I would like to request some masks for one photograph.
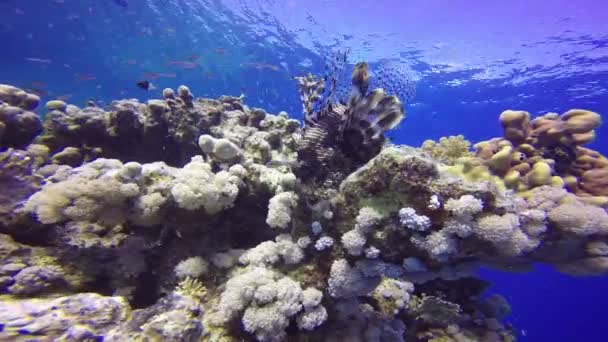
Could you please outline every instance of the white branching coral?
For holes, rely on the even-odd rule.
[[[604,234],[608,234],[608,213],[602,208],[575,202],[568,202],[560,205],[551,210],[548,215],[549,219],[561,230],[567,232],[579,235]]]
[[[297,317],[296,321],[300,330],[312,330],[323,323],[328,317],[327,311],[324,306],[320,305],[323,297],[322,292],[315,288],[309,287],[302,292],[302,303],[304,310]]]
[[[297,239],[296,243],[300,248],[304,249],[309,246],[312,242],[312,239],[308,236],[304,236]]]
[[[229,321],[235,317],[237,313],[245,309],[254,298],[257,289],[265,285],[274,283],[280,274],[264,267],[250,267],[240,274],[229,279],[226,284],[225,289],[220,296],[219,302],[216,306],[214,312],[210,318],[212,324],[220,325]]]
[[[302,313],[298,315],[296,321],[299,329],[304,330],[312,330],[319,326],[328,319],[328,315],[327,311],[324,306],[320,305],[310,309],[305,309]]]
[[[406,308],[411,295],[414,291],[414,285],[410,282],[388,278],[384,278],[372,293],[373,296],[384,303],[390,303],[390,306],[393,311],[392,314],[396,314],[401,310]]]
[[[298,326],[302,329],[311,330],[325,321],[327,317],[326,310],[320,304],[322,297],[322,293],[314,288],[302,289],[299,283],[275,271],[262,267],[250,267],[240,274],[229,279],[209,322],[216,325],[224,324],[236,317],[239,312],[243,312],[241,321],[245,330],[255,335],[259,341],[283,341],[286,336],[285,330],[289,325],[291,318],[302,312],[297,318]]]
[[[356,218],[356,223],[354,228],[344,233],[341,238],[342,244],[349,254],[354,256],[361,255],[362,252],[367,241],[366,234],[379,225],[382,219],[382,215],[377,211],[370,207],[364,207],[359,210],[358,216]]]
[[[238,177],[228,171],[221,171],[216,174],[213,173],[210,165],[203,160],[201,156],[194,156],[192,160],[176,173],[174,183],[171,189],[171,194],[179,207],[189,210],[196,210],[202,208],[209,214],[216,214],[224,209],[232,207],[239,191],[239,185],[241,181]]]
[[[383,217],[378,211],[370,207],[364,207],[360,209],[358,214],[356,218],[356,224],[359,229],[364,232],[368,232],[380,223]]]
[[[238,157],[242,154],[241,148],[229,140],[224,138],[217,139],[209,135],[201,135],[198,140],[199,146],[203,152],[207,154],[212,156],[220,161],[229,161],[234,159]]]
[[[197,278],[204,274],[208,271],[209,266],[208,262],[201,257],[197,256],[185,259],[179,262],[176,266],[174,271],[178,278],[184,278],[188,277],[193,278]]]
[[[433,210],[437,210],[441,207],[441,203],[438,196],[436,195],[432,195],[429,199],[427,206],[428,209]]]
[[[472,234],[473,230],[472,226],[474,222],[464,219],[459,219],[451,218],[445,221],[444,225],[441,231],[447,233],[455,235],[461,238],[467,238]]]
[[[356,256],[362,253],[367,240],[363,232],[359,229],[356,228],[346,232],[342,235],[341,240],[343,246],[347,251],[351,255]]]
[[[449,211],[453,216],[463,218],[470,218],[483,210],[483,202],[471,195],[464,195],[457,199],[449,198],[445,204],[445,209]]]
[[[298,197],[295,193],[290,191],[291,192],[283,192],[276,195],[270,199],[268,207],[268,214],[266,220],[266,222],[270,227],[275,228],[286,229],[291,220],[292,209],[297,207]]]
[[[430,256],[439,261],[445,261],[452,255],[458,252],[458,243],[456,239],[443,231],[436,231],[425,237],[416,234],[412,236],[410,240],[415,246],[428,252]]]
[[[252,174],[259,182],[262,185],[270,191],[276,194],[288,191],[292,191],[297,183],[297,178],[293,173],[281,168],[270,168],[264,165],[258,164],[253,164],[248,168],[251,170]]]
[[[539,245],[540,241],[529,236],[522,231],[520,227],[520,216],[513,213],[507,213],[503,215],[486,215],[479,218],[474,226],[474,234],[480,238],[493,244],[501,254],[512,255],[519,255],[523,253],[531,251]]]
[[[318,251],[322,251],[330,248],[333,246],[334,242],[333,238],[329,236],[321,236],[315,243],[315,249]]]
[[[161,209],[169,199],[160,192],[151,192],[136,198],[131,212],[137,213],[133,217],[134,222],[140,225],[147,226],[157,224],[160,220],[160,216]]]
[[[517,215],[512,213],[508,213],[502,216],[496,215],[487,215],[482,217],[477,220],[474,231],[475,235],[482,239],[493,243],[498,244],[508,241],[511,236],[515,233],[519,226],[519,219]]]
[[[253,265],[275,264],[281,257],[286,264],[296,264],[302,261],[304,257],[304,253],[301,246],[291,240],[291,236],[287,234],[281,234],[276,237],[275,241],[266,241],[259,244],[255,247],[248,250],[240,256],[239,261],[244,264]]]
[[[373,246],[366,248],[365,251],[364,250],[366,258],[371,259],[375,259],[379,257],[380,255],[380,250],[377,248]]]
[[[399,210],[399,215],[401,224],[405,227],[412,230],[419,231],[424,231],[428,230],[431,226],[431,220],[427,217],[423,215],[417,215],[415,209],[407,207],[409,208],[403,208]]]
[[[168,167],[163,163],[141,165],[137,163],[128,163],[124,165],[119,160],[103,159],[97,160],[74,169],[65,169],[60,181],[47,183],[41,190],[30,197],[23,207],[25,211],[35,213],[41,223],[48,224],[69,221],[99,222],[105,225],[114,225],[130,220],[143,225],[151,225],[158,222],[160,211],[167,199],[166,195],[175,169]],[[133,201],[133,208],[128,204]]]
[[[446,234],[456,235],[460,238],[467,238],[473,233],[474,219],[474,215],[480,213],[483,209],[483,202],[471,195],[464,195],[457,199],[450,198],[445,204],[444,208],[451,213],[451,217],[443,225],[442,232]]]
[[[323,296],[322,292],[317,289],[313,287],[309,287],[304,290],[302,294],[302,303],[305,309],[310,309],[314,307],[319,305],[321,303]]]
[[[546,232],[547,228],[546,223],[546,214],[543,210],[535,209],[530,209],[520,212],[519,218],[522,226],[522,230],[528,235],[534,237],[538,237]]]
[[[245,309],[242,319],[243,326],[246,331],[255,334],[256,338],[262,341],[283,341],[286,335],[285,330],[289,324],[290,318],[302,310],[301,300],[302,290],[299,283],[287,277],[284,277],[275,282],[276,292],[274,298],[263,306],[250,306]]]
[[[225,252],[219,252],[214,254],[211,259],[211,263],[216,267],[222,269],[227,269],[233,267],[237,263],[239,258],[245,251],[241,249],[231,249]]]

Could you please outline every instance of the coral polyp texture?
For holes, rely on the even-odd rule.
[[[44,120],[32,112],[40,99],[15,87],[1,85],[0,218],[0,336],[2,340],[210,341],[515,341],[515,328],[502,322],[511,310],[504,297],[483,295],[488,284],[475,275],[479,266],[521,271],[542,262],[568,274],[593,275],[608,273],[608,214],[606,210],[608,162],[601,154],[581,146],[592,140],[601,117],[583,109],[533,118],[525,111],[506,111],[500,117],[505,136],[476,144],[476,152],[469,151],[470,143],[461,136],[425,143],[423,148],[390,145],[383,136],[405,117],[400,100],[380,89],[369,89],[368,65],[360,63],[352,74],[350,99],[342,104],[322,99],[323,78],[298,78],[305,111],[305,126],[283,113],[276,115],[245,105],[242,98],[224,96],[216,100],[196,98],[186,86],[162,91],[164,98],[143,103],[133,99],[114,101],[106,108],[80,108],[57,100],[46,103]]]

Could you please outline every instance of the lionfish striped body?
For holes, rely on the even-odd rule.
[[[300,160],[314,167],[327,166],[332,159],[340,154],[359,163],[365,163],[379,152],[384,142],[384,132],[393,128],[403,119],[404,115],[402,104],[396,96],[389,96],[381,89],[376,89],[368,93],[369,81],[369,71],[366,63],[357,63],[352,75],[352,90],[351,95],[346,105],[328,102],[336,86],[335,76],[331,78],[329,93],[320,109],[315,111],[315,107],[322,101],[326,79],[315,79],[312,75],[297,78],[304,111],[305,122],[304,133],[300,143],[298,151]]]

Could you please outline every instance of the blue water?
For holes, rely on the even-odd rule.
[[[90,99],[104,105],[117,98],[158,98],[159,90],[148,92],[135,86],[138,81],[148,79],[159,89],[187,84],[198,97],[245,94],[246,104],[275,113],[284,110],[294,117],[301,117],[301,106],[292,77],[309,73],[322,73],[336,51],[348,51],[348,63],[369,60],[373,71],[390,62],[401,67],[398,77],[416,82],[416,96],[406,104],[407,120],[389,136],[397,143],[419,145],[426,139],[462,133],[472,142],[501,135],[497,117],[504,109],[523,109],[535,114],[553,111],[560,113],[572,108],[586,108],[603,114],[608,111],[608,6],[599,1],[586,0],[574,2],[533,0],[498,3],[472,0],[455,2],[437,0],[381,1],[311,0],[307,1],[181,0],[0,0],[0,82],[36,91],[46,100],[60,98],[80,106]],[[495,283],[491,290],[505,294],[515,311],[510,319],[520,331],[521,341],[605,341],[605,309],[608,305],[608,277],[575,278],[558,274],[541,265],[531,274],[511,274],[483,270],[482,275]],[[597,131],[598,139],[590,146],[608,155],[608,125],[602,125]]]

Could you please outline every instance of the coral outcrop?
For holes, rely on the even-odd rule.
[[[506,112],[500,117],[506,136],[478,144],[474,155],[462,136],[445,139],[421,149],[387,144],[383,135],[404,117],[399,100],[378,90],[368,91],[367,65],[359,64],[350,79],[355,90],[347,104],[311,104],[320,99],[323,85],[313,78],[299,79],[306,114],[306,128],[283,113],[275,115],[245,105],[241,98],[197,99],[186,86],[162,91],[164,99],[141,103],[136,100],[117,100],[107,108],[82,108],[56,101],[47,103],[42,133],[2,141],[0,180],[3,192],[0,203],[0,339],[96,340],[237,341],[513,341],[516,329],[502,321],[511,310],[502,296],[482,297],[487,284],[474,273],[480,265],[504,269],[524,269],[539,261],[571,274],[588,275],[608,273],[608,212],[602,207],[604,156],[580,146],[591,139],[599,120],[595,113],[580,110],[532,120],[526,112]],[[35,107],[29,95],[16,88],[1,85],[2,101],[24,113]]]
[[[608,160],[598,152],[582,146],[595,139],[595,130],[601,123],[601,116],[595,112],[579,109],[573,109],[561,115],[550,113],[531,119],[529,112],[508,110],[500,114],[500,122],[503,128],[503,137],[475,144],[476,154],[491,173],[501,178],[507,187],[522,193],[539,186],[548,185],[563,187],[580,196],[587,197],[587,201],[608,206]]]
[[[37,114],[33,112],[38,106],[40,99],[37,95],[28,93],[18,88],[8,85],[0,85],[0,148],[10,147],[21,148],[30,143],[32,139],[42,131],[42,124],[40,119]]]

